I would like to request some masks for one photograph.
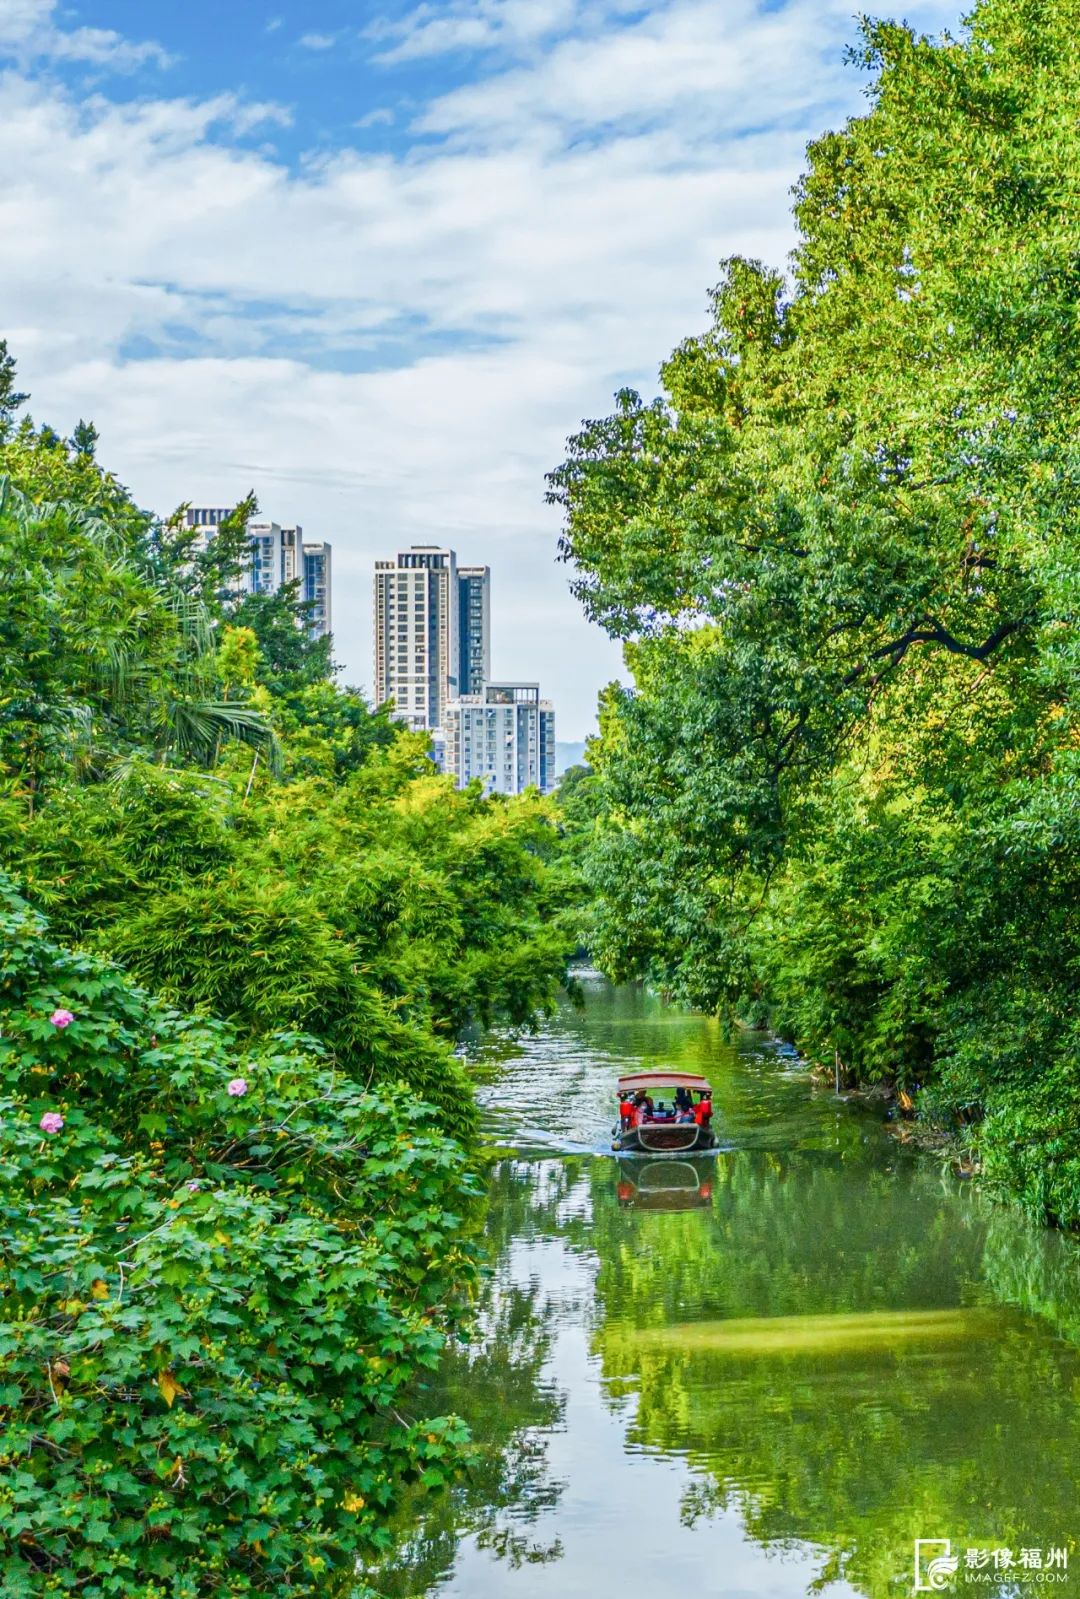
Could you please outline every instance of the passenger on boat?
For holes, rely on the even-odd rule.
[[[630,1129],[635,1125],[635,1110],[633,1100],[629,1093],[624,1093],[620,1095],[619,1108],[620,1123],[624,1132]]]
[[[694,1108],[694,1118],[699,1127],[707,1129],[711,1120],[712,1113],[711,1092],[703,1092]]]
[[[684,1086],[678,1086],[675,1091],[675,1120],[681,1123],[695,1120],[693,1103],[690,1091]]]
[[[652,1118],[654,1111],[654,1102],[644,1089],[639,1089],[634,1096],[635,1125],[640,1125],[644,1120]]]

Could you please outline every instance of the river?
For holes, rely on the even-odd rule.
[[[907,1595],[915,1588],[915,1538],[919,1538],[923,1590],[973,1594],[1080,1593],[1080,1249],[983,1198],[935,1158],[905,1150],[873,1110],[814,1082],[793,1054],[757,1033],[726,1041],[715,1019],[677,1010],[640,991],[585,978],[583,1008],[565,1004],[544,1030],[522,1041],[486,1040],[477,1051],[486,1137],[498,1150],[484,1223],[493,1263],[476,1337],[450,1356],[429,1403],[464,1415],[480,1445],[468,1482],[401,1528],[398,1558],[375,1581],[388,1599],[671,1599],[688,1594],[739,1599]],[[704,1072],[713,1083],[718,1154],[691,1162],[617,1161],[605,1151],[619,1072],[663,1063]]]

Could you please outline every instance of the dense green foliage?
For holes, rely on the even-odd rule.
[[[273,594],[259,593],[245,594],[230,614],[233,625],[252,628],[259,647],[257,678],[280,698],[326,681],[333,669],[331,635],[313,636],[309,626],[297,626],[297,620],[308,623],[315,603],[300,600],[298,581],[292,581]]]
[[[50,942],[35,914],[8,895],[0,928],[0,1098],[2,1102],[0,1268],[0,1587],[13,1597],[48,1591],[174,1599],[257,1593],[351,1593],[350,1562],[379,1543],[380,1523],[406,1483],[440,1484],[458,1427],[449,1419],[398,1421],[394,1409],[418,1368],[432,1367],[473,1268],[457,1237],[470,1188],[462,1149],[432,1127],[432,1115],[408,1090],[376,1098],[299,1036],[281,1034],[245,1051],[227,1027],[165,1007],[108,965]]]
[[[499,1017],[522,1025],[548,998],[568,951],[558,914],[560,874],[544,865],[555,844],[542,801],[492,805],[436,776],[417,739],[401,739],[341,780],[304,775],[284,784],[266,776],[245,794],[246,770],[227,780],[225,762],[214,776],[131,760],[116,783],[64,788],[11,835],[0,856],[51,919],[55,932],[116,956],[138,979],[176,1003],[197,1004],[254,1036],[289,1025],[317,1035],[348,1070],[364,1079],[399,1076],[405,1058],[410,1080],[464,1132],[471,1121],[471,1091],[449,1046],[465,1023]]]
[[[205,1595],[361,1593],[355,1564],[383,1551],[400,1497],[438,1487],[457,1470],[464,1434],[452,1417],[428,1421],[422,1380],[471,1293],[475,1269],[463,1213],[476,1111],[455,1040],[473,1022],[526,1026],[551,1003],[574,943],[566,918],[573,891],[547,801],[487,799],[436,774],[425,744],[332,680],[332,642],[311,638],[294,587],[272,597],[242,595],[250,496],[204,546],[182,522],[148,516],[97,462],[95,429],[81,422],[69,441],[16,415],[23,402],[5,346],[0,349],[0,942],[0,1288],[6,1320],[0,1324],[0,1585],[6,1595],[54,1592],[182,1599]]]
[[[684,342],[663,369],[664,397],[648,405],[626,391],[611,418],[585,425],[551,484],[567,515],[563,547],[588,613],[624,641],[634,686],[606,691],[583,827],[597,910],[589,933],[597,956],[615,975],[645,974],[697,1003],[769,1017],[811,1054],[855,1077],[894,1080],[942,1125],[973,1127],[987,1177],[1037,1212],[1080,1223],[1080,1034],[1073,993],[1080,937],[1077,668],[1076,442],[1079,208],[1070,175],[1080,154],[1080,7],[1072,0],[981,0],[962,39],[932,43],[895,24],[866,25],[860,61],[874,72],[870,111],[813,144],[796,203],[799,237],[790,284],[759,264],[732,260],[715,295],[711,329]]]
[[[188,595],[159,570],[147,523],[132,507],[113,506],[104,485],[101,506],[92,496],[36,504],[6,471],[0,477],[0,781],[34,813],[43,789],[70,776],[97,777],[109,759],[138,750],[159,759],[212,763],[224,739],[237,738],[269,754],[274,742],[267,718],[247,700],[228,697],[215,653],[214,616],[198,597]],[[18,449],[0,449],[0,469],[11,465],[33,484],[42,457],[63,488],[82,496],[88,468],[83,457],[69,458],[63,446],[20,438]],[[60,458],[71,467],[66,481]]]

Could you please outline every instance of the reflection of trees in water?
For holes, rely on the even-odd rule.
[[[937,1347],[931,1337],[899,1349],[777,1355],[737,1358],[680,1349],[638,1351],[617,1336],[603,1341],[604,1365],[635,1376],[629,1383],[640,1395],[630,1437],[638,1445],[686,1457],[696,1479],[682,1509],[687,1524],[717,1509],[736,1510],[751,1538],[772,1549],[797,1540],[823,1548],[833,1570],[866,1594],[880,1595],[909,1573],[913,1536],[950,1536],[956,1544],[1044,1546],[1075,1535],[1080,1476],[1077,1464],[1080,1428],[1071,1391],[1077,1368],[1052,1343],[1033,1340],[1028,1329],[1006,1315],[995,1333],[972,1345]]]
[[[554,1230],[556,1213],[567,1192],[566,1175],[559,1167],[545,1168],[543,1184],[538,1181],[542,1168],[506,1161],[495,1167],[482,1223],[488,1241],[491,1276],[469,1339],[451,1348],[424,1396],[427,1413],[459,1414],[467,1418],[474,1440],[462,1478],[448,1494],[414,1498],[404,1509],[394,1532],[398,1543],[393,1556],[370,1582],[385,1599],[406,1599],[429,1592],[452,1569],[460,1541],[468,1536],[511,1568],[559,1559],[562,1551],[558,1539],[545,1543],[531,1534],[537,1520],[556,1506],[564,1486],[549,1473],[547,1434],[561,1422],[566,1400],[542,1370],[551,1348],[558,1306],[536,1277],[522,1283],[509,1257],[513,1242]]]
[[[451,1352],[424,1406],[465,1415],[478,1442],[469,1471],[451,1494],[405,1507],[397,1556],[376,1585],[390,1599],[429,1593],[452,1568],[459,1543],[466,1535],[510,1567],[560,1558],[560,1544],[536,1537],[537,1520],[557,1508],[563,1485],[551,1477],[545,1438],[562,1417],[565,1400],[543,1369],[567,1303],[532,1275],[514,1249],[549,1240],[596,1264],[593,1343],[610,1397],[637,1396],[627,1443],[684,1459],[691,1475],[681,1508],[685,1527],[721,1511],[733,1512],[765,1551],[812,1546],[822,1553],[815,1589],[841,1579],[873,1599],[909,1589],[914,1536],[951,1537],[954,1546],[1046,1547],[1080,1534],[1080,1356],[1020,1314],[1034,1311],[1080,1344],[1080,1276],[1076,1246],[962,1195],[933,1168],[897,1152],[894,1171],[880,1168],[880,1146],[788,1155],[745,1150],[715,1158],[711,1209],[668,1213],[620,1207],[616,1162],[576,1158],[538,1163],[503,1161],[494,1169],[483,1219],[493,1273],[471,1342]],[[1004,1578],[980,1589],[999,1598],[1011,1591]]]
[[[593,1169],[591,1219],[570,1226],[588,1240],[600,1259],[596,1291],[605,1316],[654,1326],[689,1317],[805,1314],[917,1305],[924,1307],[958,1304],[978,1271],[985,1220],[946,1196],[933,1176],[903,1160],[895,1173],[821,1154],[782,1155],[743,1150],[715,1157],[711,1211],[663,1216],[620,1210],[611,1165],[597,1162]]]
[[[983,1263],[984,1278],[995,1299],[1014,1305],[1045,1320],[1059,1336],[1080,1347],[1080,1242],[1074,1237],[1030,1224],[1017,1210],[1003,1207],[992,1210],[989,1221]]]
[[[1034,1287],[1067,1282],[1067,1272],[1018,1266],[1021,1239],[1041,1262],[1043,1236],[1010,1222],[1004,1242],[985,1206],[963,1206],[927,1167],[851,1174],[840,1161],[743,1153],[718,1159],[712,1212],[668,1215],[619,1210],[613,1183],[594,1173],[592,1239],[599,1255],[596,1346],[611,1396],[638,1395],[628,1442],[685,1458],[695,1475],[682,1504],[685,1525],[720,1510],[736,1511],[750,1536],[773,1552],[795,1544],[818,1546],[825,1557],[818,1585],[842,1578],[875,1599],[910,1581],[914,1536],[951,1536],[954,1545],[1045,1547],[1077,1535],[1080,1498],[1080,1359],[999,1301],[1004,1279],[1012,1277],[1007,1299],[1033,1309]],[[982,1591],[1011,1592],[1005,1578]],[[1078,1300],[1074,1253],[1071,1302]]]

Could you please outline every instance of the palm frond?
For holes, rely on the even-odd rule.
[[[71,501],[39,502],[33,500],[13,483],[9,474],[0,474],[0,514],[15,523],[22,532],[60,516],[74,531],[78,531],[100,548],[111,554],[124,555],[126,548],[124,538],[111,523],[94,511]]]
[[[194,659],[200,659],[211,654],[214,648],[214,622],[208,607],[201,598],[178,591],[168,594],[167,602],[176,620],[181,635]]]
[[[263,714],[254,708],[237,702],[173,699],[164,707],[167,732],[167,752],[210,763],[218,746],[225,740],[235,740],[259,751],[274,771],[280,768],[280,752],[276,736]]]

